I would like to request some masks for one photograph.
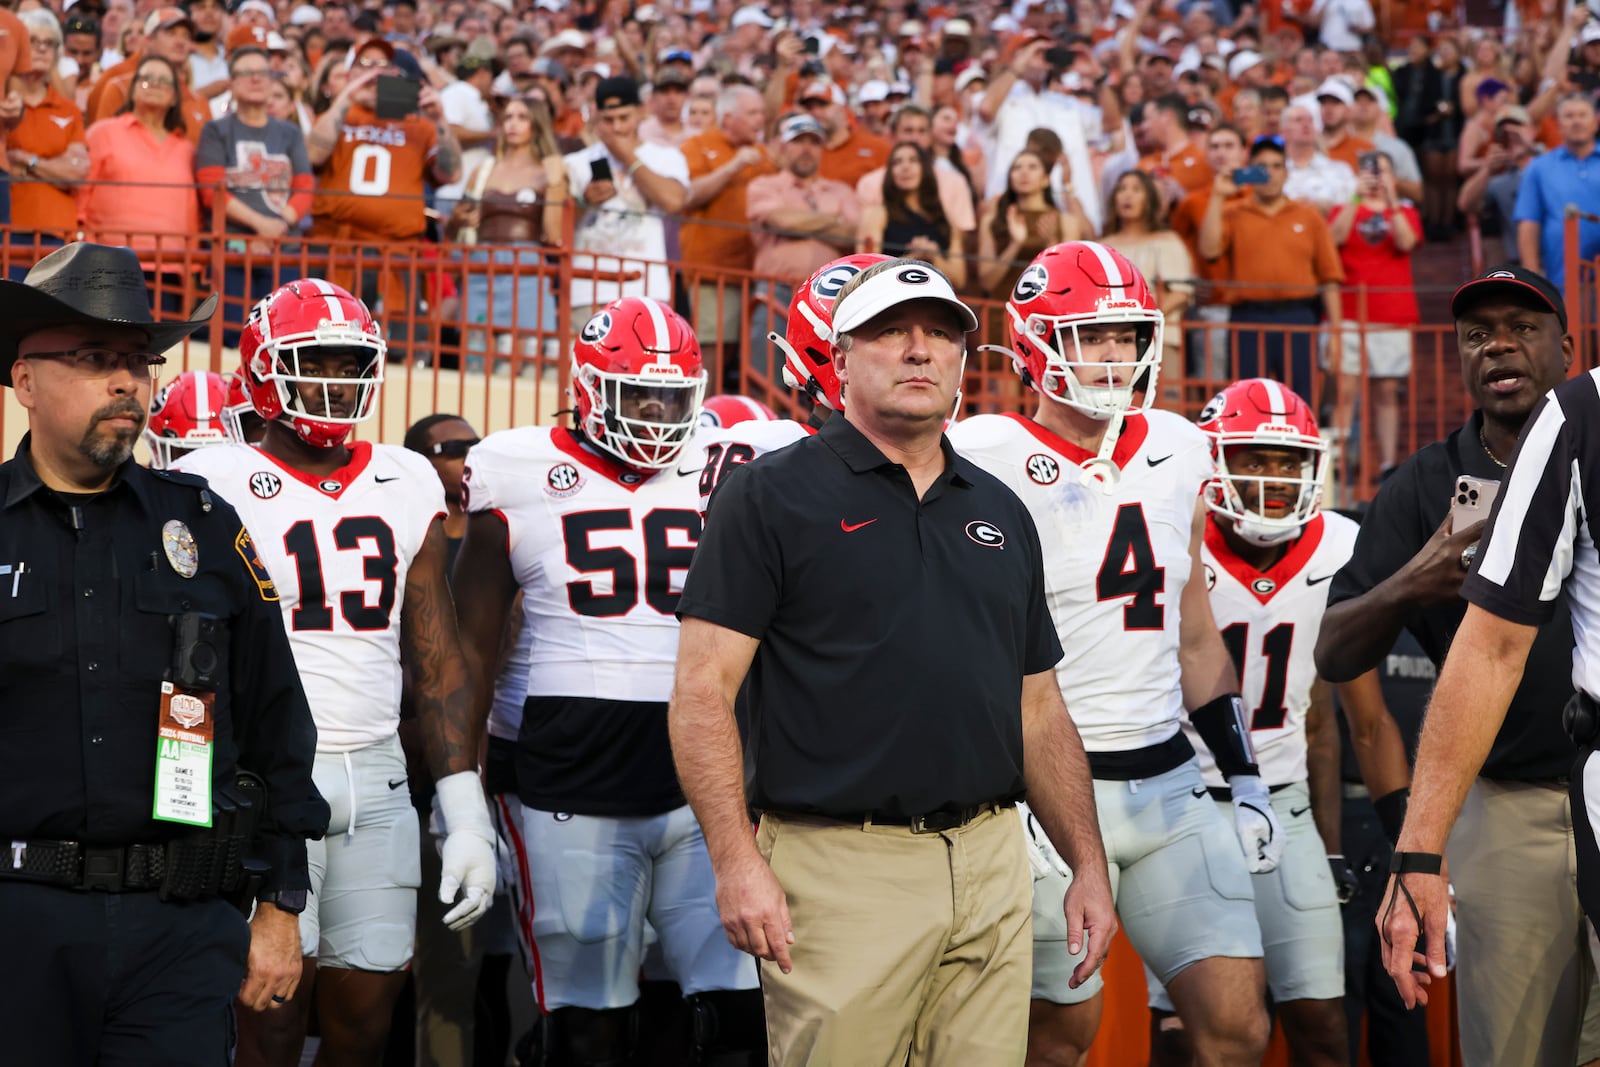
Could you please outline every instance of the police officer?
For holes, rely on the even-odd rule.
[[[217,1065],[230,1061],[235,1000],[258,1012],[290,997],[301,973],[298,919],[308,885],[305,839],[322,835],[330,813],[310,779],[315,732],[286,639],[272,583],[235,511],[193,476],[143,469],[132,460],[163,351],[200,329],[215,309],[214,295],[188,321],[155,323],[137,256],[127,249],[77,242],[42,258],[21,283],[0,281],[0,377],[28,413],[29,431],[12,460],[0,466],[0,902],[0,1030],[6,1034],[6,1063],[66,1066],[106,1062]]]

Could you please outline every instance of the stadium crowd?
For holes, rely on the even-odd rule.
[[[139,353],[9,351],[33,419],[58,356],[153,403],[147,443],[156,466],[204,476],[239,512],[285,595],[284,616],[318,732],[315,785],[334,805],[298,921],[305,975],[239,1015],[239,1063],[292,1064],[314,1034],[320,1063],[743,1065],[771,1063],[1077,1063],[1101,1027],[1100,964],[1119,921],[1148,966],[1152,1063],[1261,1063],[1275,1017],[1298,1064],[1426,1063],[1428,1039],[1391,935],[1396,892],[1441,873],[1414,833],[1391,882],[1424,700],[1405,684],[1440,669],[1467,602],[1489,602],[1473,562],[1488,505],[1446,513],[1456,480],[1499,482],[1536,402],[1571,366],[1562,247],[1567,212],[1581,210],[1580,256],[1600,258],[1600,5],[1344,0],[1037,0],[886,4],[393,0],[388,4],[19,0],[0,14],[4,193],[12,283],[43,286],[38,268],[93,241],[131,248],[147,283],[174,269],[169,254],[222,234],[225,342],[243,353],[237,376],[187,372],[156,393]],[[1600,1061],[1600,995],[1565,851],[1574,838],[1565,782],[1576,749],[1560,727],[1573,634],[1563,599],[1554,617],[1519,616],[1540,643],[1449,847],[1462,914],[1461,1051],[1469,1065]],[[349,439],[377,402],[387,355],[453,345],[468,369],[539,356],[573,362],[571,427],[521,427],[484,437],[457,415],[428,416],[394,449]],[[1407,458],[1399,429],[1419,310],[1411,259],[1474,224],[1499,232],[1506,265],[1463,286],[1452,303],[1470,419],[1446,441]],[[956,629],[885,647],[877,674],[840,681],[832,632],[810,631],[830,601],[871,639],[921,630],[875,608],[912,588],[911,565],[1007,545],[1008,602],[928,600],[923,624],[976,611],[1015,637],[978,682],[951,676]],[[1336,443],[1368,416],[1387,486],[1364,526],[1320,508]],[[996,717],[988,734],[946,708],[912,730],[897,688],[826,744],[807,733],[806,708],[842,708],[883,673],[931,707],[956,695]],[[968,360],[999,359],[1013,412],[945,423]],[[890,538],[828,586],[804,533],[823,501],[828,538]],[[805,423],[719,393],[744,368],[796,389]],[[439,248],[436,278],[332,258],[330,248]],[[1565,912],[1537,929],[1551,955],[1527,960],[1488,917],[1505,907]],[[486,719],[483,806],[447,722],[467,706]],[[965,883],[938,899],[947,842],[995,860]],[[353,502],[399,478],[410,490],[377,530]],[[1193,422],[1175,414],[1190,378],[1230,383]],[[477,927],[484,873],[479,846],[498,838],[500,897]],[[952,945],[914,920],[931,909],[992,939]],[[516,1034],[506,987],[527,988],[539,1021]],[[453,337],[429,337],[416,308],[447,301]],[[922,368],[911,402],[885,376],[897,362]],[[980,489],[1015,511],[953,515]],[[402,685],[405,697],[371,715],[358,696]],[[738,793],[746,743],[758,834]],[[841,935],[840,902],[871,903]],[[1040,727],[1063,699],[1075,727]],[[373,560],[390,567],[372,607]]]

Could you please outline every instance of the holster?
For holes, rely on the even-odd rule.
[[[1562,724],[1577,747],[1594,746],[1600,738],[1600,703],[1579,689],[1566,704],[1562,713]]]
[[[164,876],[158,893],[162,901],[198,900],[220,895],[248,916],[256,894],[272,868],[254,855],[254,840],[268,796],[263,780],[247,770],[238,769],[232,782],[219,787],[213,798],[213,826],[208,830],[168,843]]]

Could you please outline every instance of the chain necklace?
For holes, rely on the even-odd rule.
[[[1487,443],[1484,432],[1483,426],[1480,422],[1479,433],[1480,445],[1492,461],[1502,469],[1506,468],[1508,465],[1497,456]]]

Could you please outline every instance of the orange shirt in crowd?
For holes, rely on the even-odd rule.
[[[85,116],[91,116],[97,113],[98,107],[108,85],[111,81],[123,76],[131,77],[144,57],[144,52],[139,52],[104,70],[99,78],[89,90],[88,97],[83,109]]]
[[[746,216],[747,188],[754,178],[775,173],[778,169],[763,152],[760,162],[742,167],[715,197],[686,215],[680,233],[681,257],[685,263],[709,269],[721,268],[749,270],[753,263],[754,251]],[[711,128],[686,140],[680,149],[686,160],[691,181],[703,178],[727,164],[739,152],[720,128]]]
[[[823,177],[840,182],[854,189],[861,179],[873,170],[887,165],[890,149],[888,141],[853,124],[849,137],[836,147],[825,147],[819,173]]]
[[[1342,263],[1326,222],[1315,206],[1301,201],[1286,200],[1275,214],[1264,212],[1253,194],[1223,209],[1224,255],[1230,259],[1236,283],[1233,302],[1297,300],[1315,297],[1323,284],[1343,280]]]
[[[1213,173],[1205,158],[1204,149],[1190,142],[1173,153],[1156,152],[1141,158],[1138,165],[1139,169],[1157,178],[1170,177],[1188,194],[1210,187],[1214,179]]]
[[[1207,282],[1224,283],[1232,281],[1231,259],[1227,254],[1215,260],[1207,260],[1199,252],[1198,233],[1213,192],[1209,187],[1188,194],[1173,208],[1169,220],[1170,226],[1188,248],[1198,277]],[[1209,296],[1201,292],[1200,303],[1229,303],[1230,297],[1227,288],[1213,290]],[[1227,206],[1240,203],[1251,194],[1242,192],[1229,199]]]
[[[9,10],[0,7],[0,93],[5,92],[13,76],[32,72],[30,38],[28,28]],[[10,171],[6,161],[6,135],[0,130],[0,172]]]
[[[1323,150],[1330,158],[1344,163],[1359,174],[1359,158],[1363,153],[1375,151],[1375,145],[1368,140],[1346,133],[1337,144],[1330,146],[1325,145]]]
[[[130,112],[89,126],[85,139],[91,160],[86,183],[78,188],[79,215],[90,239],[125,244],[139,252],[157,248],[187,248],[199,229],[198,197],[194,185],[194,145],[179,133],[167,133],[158,139]]]
[[[804,278],[843,253],[839,247],[817,239],[792,237],[774,232],[765,226],[768,216],[783,208],[803,207],[807,210],[835,216],[852,226],[860,221],[861,209],[853,190],[844,184],[818,176],[803,183],[787,170],[755,179],[750,184],[747,197],[747,213],[750,224],[758,228],[754,234],[755,253],[754,266],[758,274],[795,279]]]
[[[127,99],[135,71],[129,71],[124,74],[103,77],[91,94],[90,107],[84,112],[89,125],[115,115]],[[209,102],[195,94],[186,84],[182,86],[181,107],[185,122],[185,135],[192,144],[198,145],[201,129],[212,117]]]
[[[427,119],[415,114],[402,119],[380,119],[372,111],[358,105],[349,108],[338,142],[329,158],[316,171],[318,192],[312,205],[312,236],[402,240],[420,238],[426,229],[424,195],[426,179],[438,150],[436,127]]]
[[[25,107],[21,121],[8,135],[7,147],[37,155],[41,159],[50,159],[63,154],[73,143],[85,143],[85,129],[81,114],[75,105],[51,86],[41,104]],[[45,232],[68,233],[78,229],[78,205],[73,192],[63,190],[45,180],[20,173],[12,177],[12,227],[19,232]]]

